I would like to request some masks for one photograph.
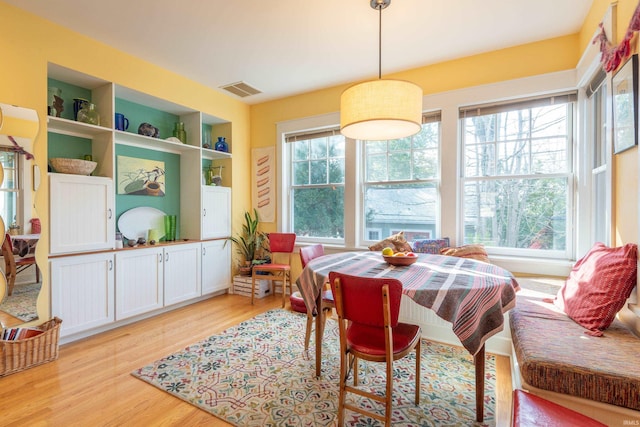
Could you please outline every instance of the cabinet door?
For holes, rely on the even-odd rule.
[[[218,187],[204,186],[202,189],[202,204],[203,208],[202,217],[202,239],[225,237],[231,236],[231,189],[227,187]]]
[[[150,248],[122,251],[116,253],[116,276],[115,283],[116,289],[115,312],[116,320],[120,320],[163,307],[163,252],[161,248]]]
[[[201,296],[201,246],[198,242],[197,244],[191,244],[168,246],[164,248],[164,305],[166,306]]]
[[[105,249],[113,249],[115,240],[115,221],[113,207],[114,202],[113,187],[113,181],[109,178],[50,173],[49,175],[50,183],[50,254],[58,254]]]
[[[62,337],[114,322],[114,257],[112,253],[80,256],[57,258],[50,261],[51,277],[51,301],[52,315],[61,318],[63,321],[60,332]]]
[[[231,242],[225,245],[226,240],[216,240],[202,243],[202,296],[213,292],[229,288],[231,283]]]

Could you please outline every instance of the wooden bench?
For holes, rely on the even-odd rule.
[[[537,395],[600,421],[608,425],[640,425],[640,364],[637,359],[640,352],[640,340],[621,322],[617,320],[605,331],[603,337],[595,337],[585,334],[586,330],[572,320],[551,303],[542,301],[551,295],[519,292],[516,307],[509,312],[513,349],[512,353],[514,388],[523,388]],[[522,286],[527,288],[522,279],[518,279]]]

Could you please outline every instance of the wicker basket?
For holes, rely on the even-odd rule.
[[[55,317],[36,328],[43,330],[43,333],[27,339],[10,341],[0,340],[0,377],[25,370],[32,367],[58,359],[59,341],[59,331],[62,320]]]
[[[89,175],[93,172],[98,163],[91,161],[79,159],[65,158],[51,158],[50,161],[51,165],[56,172],[61,173],[68,174],[85,175]]]

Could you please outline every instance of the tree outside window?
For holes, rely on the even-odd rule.
[[[566,251],[570,241],[569,230],[572,223],[570,206],[573,195],[573,180],[571,159],[573,102],[549,99],[535,100],[530,103],[520,102],[515,107],[505,106],[490,106],[484,115],[480,107],[475,115],[472,108],[461,113],[463,130],[463,160],[462,199],[464,218],[464,243],[480,243],[498,248],[532,249],[544,251]]]
[[[311,135],[304,139],[291,142],[292,146],[292,172],[291,199],[293,232],[302,237],[308,237],[340,240],[344,239],[344,194],[345,172],[345,138],[339,134],[335,135],[315,137]]]

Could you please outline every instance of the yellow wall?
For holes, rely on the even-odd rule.
[[[225,171],[224,181],[234,187],[232,206],[234,225],[240,228],[242,213],[250,207],[250,200],[249,185],[247,172],[250,164],[249,135],[249,107],[238,100],[103,44],[8,5],[0,1],[0,63],[0,102],[18,105],[37,110],[41,123],[41,130],[34,144],[34,154],[43,179],[35,199],[37,215],[41,218],[42,228],[48,231],[48,182],[46,177],[47,163],[47,139],[45,122],[47,115],[47,64],[51,62],[197,110],[233,122],[231,139],[233,156],[230,172]],[[37,249],[37,258],[43,274],[44,281],[38,308],[40,318],[48,318],[48,288],[47,249],[49,245],[47,233],[43,234]]]

